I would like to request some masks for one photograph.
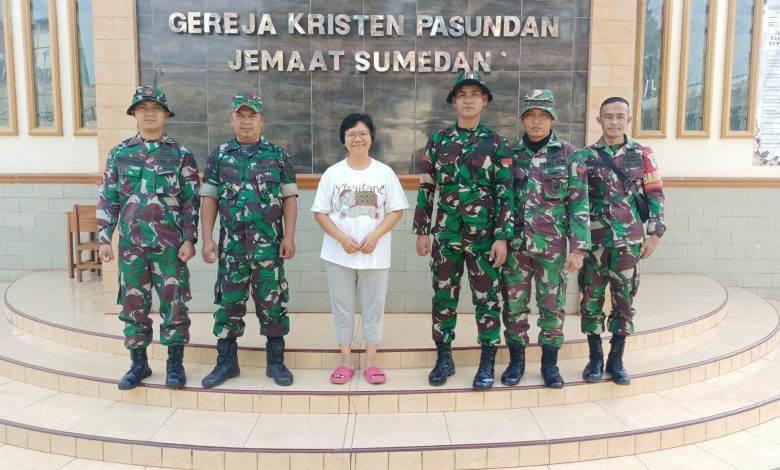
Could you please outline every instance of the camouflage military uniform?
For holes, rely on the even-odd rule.
[[[511,209],[511,191],[510,156],[505,138],[483,125],[470,132],[453,125],[434,134],[429,141],[423,157],[422,172],[413,231],[419,235],[434,234],[431,264],[433,275],[433,340],[449,343],[455,338],[456,313],[464,262],[467,268],[476,311],[479,342],[484,346],[499,344],[500,337],[499,271],[488,258],[493,241],[512,238],[513,224]],[[436,183],[441,185],[435,224],[431,231],[431,221]]]
[[[582,150],[581,154],[587,165],[590,206],[592,249],[586,256],[579,277],[579,283],[583,296],[580,306],[582,333],[600,335],[605,329],[605,315],[603,310],[607,282],[611,287],[612,308],[608,320],[608,330],[614,335],[628,335],[634,332],[633,318],[635,314],[632,303],[639,284],[638,265],[640,250],[645,237],[644,228],[634,203],[634,197],[610,168],[604,165],[599,153],[603,154],[614,161],[616,166],[636,181],[648,198],[650,217],[647,224],[647,235],[662,236],[666,229],[663,216],[664,194],[655,156],[650,148],[628,139],[622,144],[610,147],[601,140]]]
[[[585,250],[590,247],[586,169],[581,160],[576,157],[577,149],[567,142],[560,140],[553,131],[547,144],[535,153],[521,139],[513,147],[513,162],[515,221],[514,238],[511,243],[503,275],[504,310],[503,317],[507,342],[518,342],[528,344],[528,316],[532,277],[535,278],[536,297],[540,315],[537,323],[540,328],[539,343],[561,348],[563,340],[564,307],[566,291],[566,278],[564,270],[568,249]]]
[[[118,303],[123,306],[120,319],[125,322],[125,346],[129,349],[146,348],[152,339],[152,322],[149,316],[152,286],[156,291],[160,300],[160,312],[163,319],[160,329],[160,340],[163,345],[179,345],[188,343],[190,321],[185,303],[190,299],[189,274],[186,264],[178,259],[178,250],[184,241],[196,242],[200,200],[198,196],[199,178],[195,160],[191,152],[167,135],[156,141],[146,141],[137,135],[112,148],[108,156],[98,205],[97,218],[100,229],[99,240],[100,244],[110,244],[113,232],[118,223],[120,236],[118,245],[119,289]]]
[[[213,332],[219,338],[236,338],[243,335],[245,325],[244,320],[250,285],[261,326],[261,334],[270,337],[278,337],[288,334],[289,322],[285,305],[289,298],[287,282],[284,275],[283,259],[279,255],[279,246],[284,234],[282,223],[282,201],[285,197],[298,195],[294,167],[286,151],[262,137],[258,143],[251,145],[241,144],[234,138],[214,150],[208,158],[201,195],[217,199],[220,219],[218,279],[215,286],[215,303],[221,307],[214,313],[215,322]]]

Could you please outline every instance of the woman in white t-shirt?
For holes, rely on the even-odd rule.
[[[340,140],[347,150],[348,156],[327,169],[320,180],[312,208],[316,220],[325,232],[321,253],[326,266],[334,323],[334,336],[340,347],[342,357],[340,365],[332,373],[330,379],[335,385],[349,382],[354,374],[351,346],[353,340],[356,297],[359,288],[362,332],[366,347],[366,362],[363,374],[368,383],[383,384],[387,378],[376,362],[376,352],[382,337],[382,328],[391,257],[391,231],[409,205],[398,178],[390,167],[372,158],[369,153],[375,134],[373,122],[369,115],[353,113],[344,118],[340,130]]]

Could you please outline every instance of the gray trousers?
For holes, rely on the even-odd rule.
[[[342,345],[351,344],[354,338],[356,302],[359,290],[362,333],[363,338],[367,344],[377,344],[381,342],[382,336],[384,310],[390,269],[353,269],[325,261],[325,265],[329,286],[334,326],[334,337],[338,344]]]

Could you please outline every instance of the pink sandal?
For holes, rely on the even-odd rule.
[[[385,383],[386,379],[386,375],[379,367],[373,366],[363,371],[363,375],[367,382],[371,384],[380,384]]]
[[[330,382],[334,384],[346,384],[351,380],[354,375],[354,369],[350,368],[346,366],[339,366],[331,373],[330,378]]]

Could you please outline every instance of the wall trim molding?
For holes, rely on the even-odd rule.
[[[671,187],[717,188],[780,188],[780,178],[758,178],[754,177],[736,178],[696,177],[664,177],[664,186]],[[77,173],[71,174],[59,173],[53,174],[17,173],[13,174],[0,174],[0,184],[92,184],[99,185],[102,181],[102,174],[96,173]],[[322,174],[297,174],[298,189],[309,190],[315,190]],[[419,175],[400,175],[399,179],[404,189],[409,190],[417,189],[419,184]]]
[[[739,178],[731,177],[663,177],[664,186],[671,187],[725,188],[780,188],[780,178],[750,177]]]
[[[0,184],[93,184],[97,185],[102,183],[102,175],[95,173],[81,173],[65,174],[61,173],[53,174],[16,173],[12,174],[0,174]]]
[[[755,177],[733,178],[703,177],[663,177],[664,185],[668,187],[727,188],[780,188],[780,178],[759,178]],[[321,175],[310,175],[297,175],[299,189],[316,189],[318,183]],[[399,179],[404,189],[409,190],[417,189],[419,185],[419,175],[400,175]]]

